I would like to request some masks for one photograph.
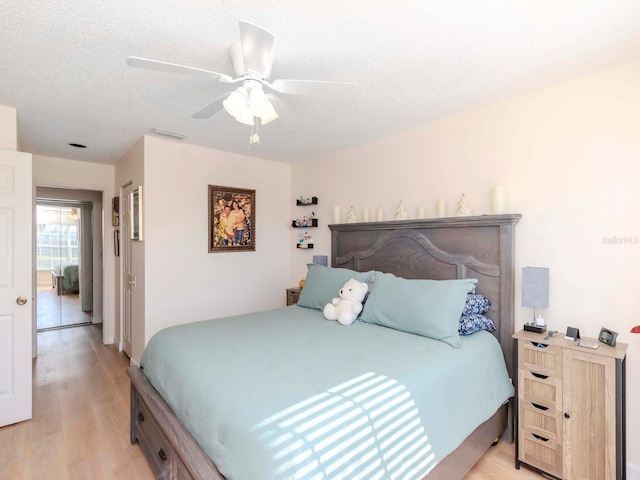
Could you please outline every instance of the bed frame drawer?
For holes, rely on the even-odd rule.
[[[135,434],[145,454],[156,477],[160,479],[171,480],[173,450],[168,440],[158,427],[151,413],[143,402],[138,401],[135,416]]]

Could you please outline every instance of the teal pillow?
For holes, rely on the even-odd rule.
[[[308,308],[322,310],[327,303],[331,303],[332,299],[339,296],[339,291],[348,280],[352,278],[364,283],[369,283],[374,275],[374,271],[360,272],[344,268],[333,268],[315,264],[307,264],[308,272],[297,305]]]
[[[472,291],[478,279],[442,280],[413,280],[385,275],[377,275],[360,319],[364,322],[380,325],[442,341],[457,349],[461,344],[458,332],[459,321],[467,299],[467,294]]]

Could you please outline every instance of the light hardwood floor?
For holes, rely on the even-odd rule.
[[[113,346],[102,346],[102,332],[99,324],[38,333],[39,357],[34,361],[33,372],[34,416],[32,420],[0,429],[0,480],[50,480],[71,479],[118,480],[123,479],[150,480],[154,478],[139,447],[129,444],[129,382],[125,372],[130,360]],[[490,449],[464,480],[541,480],[541,476],[527,469],[515,470],[513,464],[513,445],[502,443]]]

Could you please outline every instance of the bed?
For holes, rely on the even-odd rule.
[[[470,378],[447,388],[448,374],[439,373],[440,368],[416,381],[414,363],[423,361],[420,355],[451,364],[462,362],[462,356],[446,343],[363,322],[347,327],[316,318],[321,313],[295,305],[266,313],[267,317],[258,323],[252,315],[190,324],[160,332],[158,341],[150,341],[142,363],[144,368],[131,367],[127,370],[131,380],[131,442],[139,442],[158,478],[420,478],[425,471],[429,480],[462,478],[498,435],[511,442],[513,431],[512,403],[505,387],[493,400],[495,404],[470,426],[465,425],[454,445],[440,446],[455,437],[453,424],[478,408],[458,408],[458,412],[423,417],[423,412],[436,408],[429,397],[420,397],[421,381],[437,391],[452,390],[463,400],[482,396],[470,380],[486,369],[490,375],[502,368],[507,379],[512,376],[513,290],[514,227],[520,215],[489,216],[332,225],[332,266],[363,272],[388,272],[404,279],[478,279],[476,290],[493,303],[487,315],[497,326],[494,336],[483,331],[463,339],[459,352],[471,352],[471,360],[463,360],[479,369],[462,368]],[[323,402],[354,403],[346,392],[366,388],[361,385],[375,385],[409,395],[412,408],[391,397],[379,405],[395,404],[393,411],[420,412],[406,421],[419,427],[407,433],[398,427],[392,447],[395,473],[387,475],[377,468],[378,457],[370,447],[380,433],[373,426],[358,430],[360,423],[372,420],[356,415],[340,428],[350,434],[342,440],[322,429]],[[342,459],[319,469],[313,452],[324,451],[314,443],[312,453],[296,452],[300,438],[287,439],[290,432],[274,430],[273,425],[291,425],[298,412],[319,428],[315,436],[326,444],[330,438],[335,450],[346,451]],[[190,376],[185,373],[201,360],[193,356],[199,342],[218,355],[244,358],[256,366],[257,377],[248,377],[246,370],[235,371],[206,360],[211,367]],[[304,345],[290,362],[268,355],[258,342],[249,340],[251,331],[273,352],[288,348],[287,344]],[[333,363],[317,349],[325,336],[335,343],[338,352],[348,352],[348,357],[336,357]],[[277,398],[279,376],[289,377],[296,402]],[[204,416],[193,406],[210,397],[230,409],[224,414],[204,409]],[[480,358],[501,356],[502,367],[480,368]],[[435,432],[438,418],[451,427],[451,435]],[[190,350],[190,356],[183,358],[167,356],[161,352]],[[370,443],[368,449],[351,443],[351,435]],[[424,452],[418,465],[407,460],[421,448]],[[265,458],[287,459],[278,465],[265,464]],[[355,360],[364,358],[369,368],[359,370]],[[243,337],[242,343],[229,342],[229,334]],[[246,394],[249,386],[260,392],[260,397]],[[502,380],[490,377],[482,382],[496,385]],[[217,432],[205,425],[208,421],[219,423]],[[178,388],[169,386],[172,378],[180,383]],[[260,451],[260,444],[278,450]],[[399,370],[387,370],[391,364],[398,364]],[[242,430],[227,419],[241,422]],[[255,474],[262,468],[269,469],[264,475]],[[493,343],[498,354],[488,352]],[[376,279],[368,302],[373,299]],[[240,397],[230,397],[237,389]],[[311,337],[303,342],[305,332]]]
[[[63,295],[64,293],[79,292],[79,273],[78,264],[64,264],[56,266],[52,272],[52,285],[55,290],[56,288],[57,295]]]

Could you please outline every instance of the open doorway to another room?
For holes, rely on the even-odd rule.
[[[103,216],[103,191],[37,186],[34,216],[34,276],[37,280],[36,314],[34,324],[34,349],[37,348],[36,331],[93,323],[103,323]],[[75,268],[77,264],[77,284]]]
[[[37,331],[91,323],[93,310],[92,279],[91,223],[92,207],[91,202],[80,202],[38,199],[36,209],[36,254],[37,276]]]

